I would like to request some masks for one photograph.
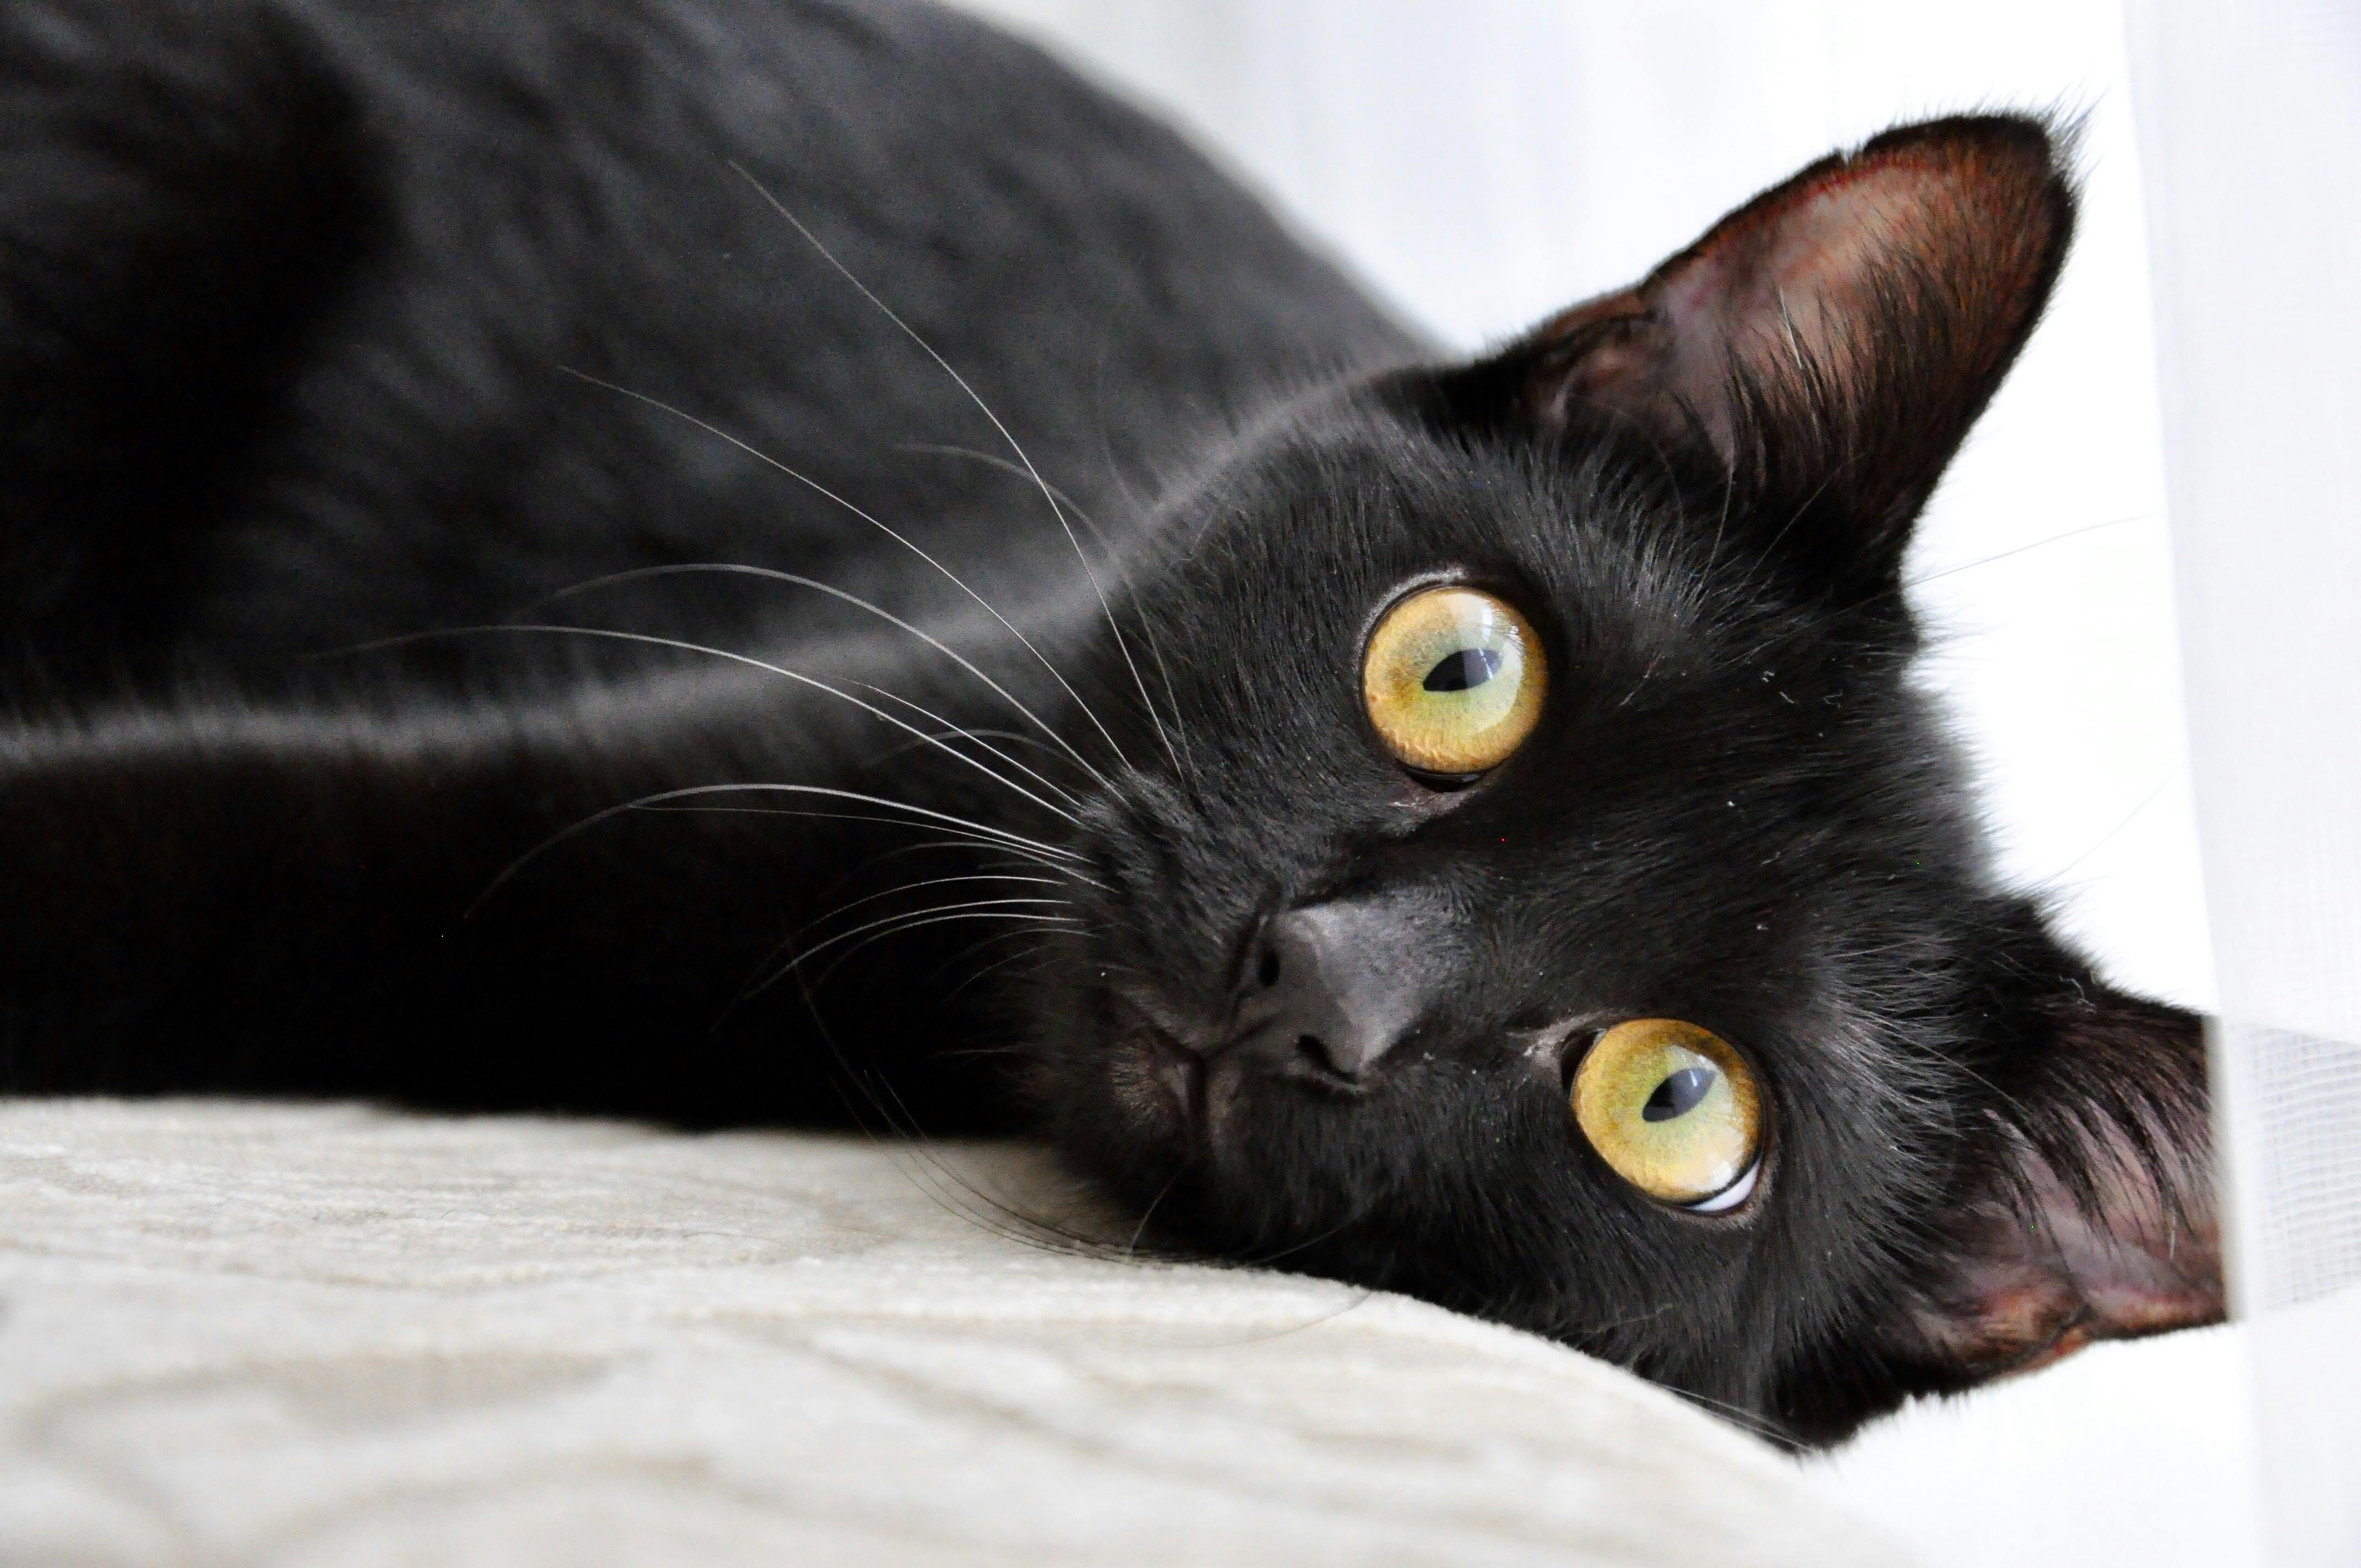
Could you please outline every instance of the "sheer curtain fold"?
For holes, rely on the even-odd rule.
[[[2272,1563],[2293,1568],[2361,1562],[2361,513],[2352,465],[2361,421],[2361,11],[2344,0],[2134,0],[2127,18],[2150,218],[2169,486],[2196,802],[2224,1019],[2213,1036],[2219,1124],[2232,1192],[2233,1297],[2249,1321]]]

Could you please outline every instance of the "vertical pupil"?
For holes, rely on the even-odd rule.
[[[1693,1109],[1703,1100],[1712,1085],[1714,1075],[1713,1069],[1692,1067],[1674,1072],[1658,1084],[1642,1109],[1642,1120],[1651,1123],[1667,1121],[1682,1115]]]
[[[1446,656],[1433,667],[1422,681],[1423,689],[1432,692],[1464,691],[1484,684],[1497,674],[1501,662],[1500,654],[1491,649],[1462,649]]]

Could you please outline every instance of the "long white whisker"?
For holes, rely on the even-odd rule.
[[[809,488],[872,525],[910,551],[988,612],[1035,657],[1067,693],[1118,757],[1129,765],[1117,742],[1074,687],[1029,638],[972,587],[914,542],[833,490],[726,431],[676,407],[641,392],[560,366],[566,374],[638,401],[682,420],[727,443]]]
[[[996,455],[950,444],[906,442],[895,444],[895,450],[907,453],[965,458],[994,467],[1021,479],[1032,480],[1035,477],[1021,464]],[[1092,534],[1094,542],[1103,549],[1108,548],[1104,533],[1073,498],[1061,488],[1051,486],[1056,497]]]
[[[918,1172],[905,1168],[902,1173],[945,1212],[994,1234],[1026,1245],[1053,1251],[1094,1255],[1096,1250],[1090,1239],[1049,1220],[1023,1212],[967,1179],[933,1150],[931,1141],[887,1081],[862,1074],[827,1026],[807,985],[802,992],[815,1025],[847,1081],[861,1091],[900,1140],[888,1152],[914,1151]],[[950,1190],[966,1192],[983,1207],[982,1213],[958,1201]],[[874,1138],[876,1134],[848,1099],[848,1103],[863,1130]],[[879,1089],[891,1095],[901,1112],[887,1104]]]
[[[660,565],[619,572],[571,586],[521,608],[520,616],[591,591],[642,579],[678,575],[741,575],[807,587],[847,603],[910,633],[946,656],[1005,700],[1104,786],[1113,788],[1106,777],[1042,718],[961,654],[922,629],[862,598],[827,583],[784,571],[741,564],[708,563]]]
[[[2089,533],[2130,523],[2157,520],[2160,514],[2154,511],[2145,511],[2114,518],[2079,527],[2010,549],[1948,567],[1906,581],[1901,586],[1905,589],[1916,588],[1957,574],[1992,565],[2034,550],[2066,542]]]
[[[991,974],[1018,962],[1040,957],[1041,948],[1037,944],[984,965],[973,971],[946,993],[946,1001],[953,999]],[[989,942],[1007,939],[1014,937],[1038,934],[1021,928],[1016,931],[1000,933],[962,951],[958,958],[962,960],[974,956]]]
[[[1024,732],[988,728],[984,729],[952,727],[939,732],[937,739],[947,740],[964,739],[977,741],[994,740],[1047,751],[1047,744],[1038,737]],[[889,758],[915,749],[917,742],[906,741],[898,744],[881,757]],[[894,695],[874,687],[866,687],[881,696],[902,700]]]
[[[1107,891],[1106,884],[1080,872],[1068,864],[999,839],[972,834],[904,846],[896,854],[931,849],[991,850],[1014,857],[1008,861],[992,863],[998,866],[1035,867],[1070,881]],[[652,815],[741,815],[807,818],[906,827],[917,826],[903,818],[853,813],[804,810],[782,807],[630,803],[629,810]]]
[[[782,677],[837,697],[933,746],[1048,811],[1081,827],[1080,817],[991,768],[988,764],[851,693],[797,671],[741,653],[671,638],[612,629],[532,623],[504,623],[494,625],[446,629],[402,636],[358,645],[354,652],[438,638],[495,633],[563,634],[669,649],[715,657]],[[957,729],[951,721],[898,696],[895,699],[934,722]]]
[[[1180,703],[1173,689],[1170,673],[1150,620],[1144,612],[1139,625],[1159,674],[1159,680],[1173,715],[1173,734],[1178,740],[1180,753],[1173,761],[1184,780],[1194,782],[1193,756],[1189,748],[1187,728],[1180,721]]]
[[[981,882],[1029,883],[1057,885],[1052,879],[1017,876],[962,876],[933,879],[907,884],[852,900],[798,927],[773,948],[756,967],[754,974],[767,978],[749,981],[738,999],[741,1003],[778,981],[785,970],[777,967],[784,961],[788,969],[800,964],[835,942],[898,920],[950,909],[958,909],[1023,904],[1054,905],[1071,907],[1071,900],[1060,898],[1016,898],[992,899],[913,910],[905,909],[842,933],[806,950],[797,947],[812,931],[861,905],[945,883]]]
[[[935,362],[992,423],[1036,484],[1071,544],[1098,599],[1107,623],[1161,740],[1177,769],[1180,762],[1130,652],[1096,572],[1058,499],[1016,437],[970,383],[931,345],[849,270],[791,212],[741,165],[731,166],[838,273]],[[1129,766],[1118,745],[1115,754]]]
[[[1080,798],[1026,762],[1016,759],[992,743],[987,735],[998,733],[971,729],[950,719],[935,714],[898,694],[864,681],[848,679],[846,684],[907,708],[947,728],[943,732],[918,737],[928,742],[946,749],[950,739],[967,740],[1005,764],[1019,771],[1077,808],[1083,805]]]
[[[1167,705],[1171,709],[1171,735],[1167,751],[1176,740],[1181,754],[1174,760],[1185,775],[1192,773],[1186,728],[1180,722],[1180,708],[1169,669],[1151,622],[1143,615],[1139,627],[1157,667]],[[903,443],[899,450],[961,457],[980,462],[1024,478],[1028,470],[1010,460],[961,446],[938,444]],[[1103,552],[1114,555],[1104,533],[1085,510],[1060,489],[1057,493],[1079,521],[1089,531]],[[1152,700],[1148,704],[1151,714],[1157,712]],[[1102,419],[1102,440],[1104,445],[1104,423]],[[1122,483],[1119,472],[1115,477]]]
[[[851,900],[807,922],[791,938],[791,941],[862,905],[936,886],[977,883],[1024,883],[1054,886],[1063,885],[1056,878],[1003,872],[999,873],[973,873],[925,879],[873,893]]]
[[[969,913],[950,913],[911,920],[872,934],[841,953],[813,981],[814,992],[824,986],[837,970],[869,945],[926,927],[967,920],[1000,920],[1018,922],[1038,936],[1076,936],[1083,934],[1080,927],[1081,916],[1031,914],[1009,911],[979,911]]]
[[[931,924],[934,918],[956,913],[990,911],[1004,917],[1070,922],[1080,917],[1070,916],[1016,915],[1012,906],[1070,905],[1070,901],[1053,898],[1022,897],[978,900],[935,906],[925,910],[899,912],[857,926],[797,952],[775,969],[765,966],[767,972],[741,993],[741,1002],[760,994],[822,953],[840,943],[885,927],[902,928],[906,924]]]
[[[917,817],[970,830],[990,840],[1070,862],[1082,860],[1073,852],[1005,829],[914,804],[829,786],[771,783],[737,783],[687,786],[658,792],[600,810],[553,834],[510,863],[470,905],[464,917],[470,918],[528,864],[550,850],[623,814],[664,806],[673,801],[733,794],[784,794],[837,799],[910,813]]]
[[[1101,346],[1093,369],[1092,409],[1103,464],[1121,498],[1137,517],[1147,518],[1150,510],[1134,490],[1116,460],[1107,419],[1105,367],[1115,339],[1115,320],[1111,319],[1101,339]]]
[[[1074,871],[1071,866],[1048,861],[1038,854],[1014,849],[1000,842],[969,836],[965,837],[923,841],[904,846],[890,853],[895,855],[944,848],[983,848],[1005,850],[1016,858],[1008,861],[994,863],[1003,867],[1035,865],[1052,871],[1058,874],[1096,887],[1104,885]]]
[[[1170,708],[1172,733],[1182,754],[1174,761],[1187,773],[1190,762],[1186,728],[1180,723],[1179,704],[1173,689],[1170,674],[1150,620],[1143,615],[1139,629],[1159,671],[1167,706]],[[896,449],[932,455],[955,456],[980,462],[1023,478],[1028,473],[1023,466],[995,455],[952,444],[904,443]],[[1112,557],[1114,554],[1104,532],[1087,511],[1060,489],[1057,493],[1077,520],[1091,534],[1101,550]],[[1151,713],[1156,712],[1152,700],[1149,704]]]

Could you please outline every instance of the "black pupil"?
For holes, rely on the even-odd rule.
[[[1675,1071],[1659,1083],[1642,1109],[1643,1121],[1654,1123],[1675,1119],[1694,1109],[1706,1096],[1712,1085],[1715,1072],[1710,1068],[1694,1067]]]
[[[1464,691],[1484,684],[1497,674],[1501,662],[1500,655],[1495,651],[1478,648],[1461,650],[1449,654],[1433,667],[1423,679],[1423,689],[1432,692]]]

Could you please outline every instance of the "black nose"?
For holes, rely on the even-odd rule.
[[[1393,914],[1381,906],[1328,904],[1287,911],[1268,922],[1251,958],[1239,1003],[1235,1047],[1280,1069],[1305,1066],[1355,1080],[1366,1077],[1417,1019],[1422,988],[1415,963],[1402,963]]]

